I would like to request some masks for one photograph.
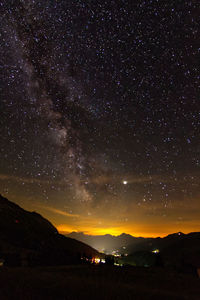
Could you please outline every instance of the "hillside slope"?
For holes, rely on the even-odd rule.
[[[58,233],[57,229],[47,220],[39,214],[35,212],[30,212],[23,209],[14,203],[8,200],[0,195],[0,248],[1,258],[3,258],[10,264],[20,265],[22,258],[32,264],[41,265],[50,265],[74,263],[82,256],[98,256],[98,252],[91,247],[79,241],[65,237]]]

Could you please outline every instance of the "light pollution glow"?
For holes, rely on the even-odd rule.
[[[179,226],[178,224],[173,227],[171,226],[167,227],[166,226],[164,231],[161,229],[159,232],[159,226],[155,226],[158,228],[157,229],[153,226],[149,226],[149,228],[144,228],[140,230],[133,230],[134,226],[133,227],[127,226],[128,227],[114,228],[116,227],[103,228],[79,227],[77,231],[77,227],[70,226],[63,224],[56,226],[58,231],[62,234],[68,234],[72,232],[83,232],[84,234],[91,235],[104,235],[109,234],[115,236],[121,235],[122,233],[126,233],[136,237],[163,237],[169,234],[176,233],[174,232],[179,232],[188,233],[200,230],[200,228],[197,228],[193,223],[189,228],[187,224],[184,228],[184,226]]]
[[[176,201],[172,206],[168,205],[167,209],[163,208],[160,202],[158,201],[152,205],[151,210],[146,202],[141,202],[141,204],[133,203],[127,208],[123,205],[123,201],[116,205],[113,201],[113,208],[109,212],[103,204],[97,208],[91,203],[84,204],[84,206],[76,205],[71,212],[69,208],[64,206],[64,202],[60,196],[56,194],[52,194],[52,198],[56,205],[52,202],[52,204],[48,201],[45,202],[38,196],[39,192],[37,191],[35,182],[31,183],[23,181],[27,187],[35,185],[34,193],[31,196],[29,190],[22,195],[20,186],[17,180],[10,178],[10,185],[12,186],[13,192],[12,193],[4,194],[4,196],[18,204],[23,208],[32,211],[36,211],[46,218],[57,228],[60,233],[66,234],[73,231],[80,232],[91,235],[102,235],[107,234],[118,235],[125,233],[135,236],[152,237],[161,236],[180,231],[186,233],[196,231],[200,231],[200,226],[199,221],[200,217],[199,202],[199,197],[194,198],[189,206],[188,206],[187,202],[184,203]],[[8,181],[4,180],[3,175],[0,181],[8,186]]]

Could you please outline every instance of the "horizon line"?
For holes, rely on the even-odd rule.
[[[80,233],[87,236],[104,236],[109,235],[114,237],[118,237],[124,234],[129,235],[133,237],[140,238],[162,238],[166,237],[170,235],[176,234],[185,235],[193,233],[198,233],[199,231],[182,232],[182,231],[173,232],[166,234],[160,235],[162,236],[154,235],[149,236],[143,235],[134,235],[129,233],[123,232],[120,234],[113,234],[109,233],[101,234],[90,234],[83,231],[74,231],[76,230],[70,232],[60,231],[59,232],[60,234],[65,235],[69,235],[73,233],[77,233],[80,234]]]

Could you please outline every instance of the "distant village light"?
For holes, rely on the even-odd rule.
[[[0,259],[0,266],[1,268],[4,264],[4,259]]]
[[[93,258],[92,261],[92,263],[99,264],[101,261],[101,259],[99,258]]]
[[[156,254],[160,252],[160,250],[158,249],[156,249],[151,252]]]

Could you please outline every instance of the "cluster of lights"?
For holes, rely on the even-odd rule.
[[[95,258],[93,258],[92,261],[93,264],[96,264],[105,263],[105,259]]]
[[[121,254],[117,251],[119,250],[113,250],[112,253],[113,256],[117,257],[121,257]]]

